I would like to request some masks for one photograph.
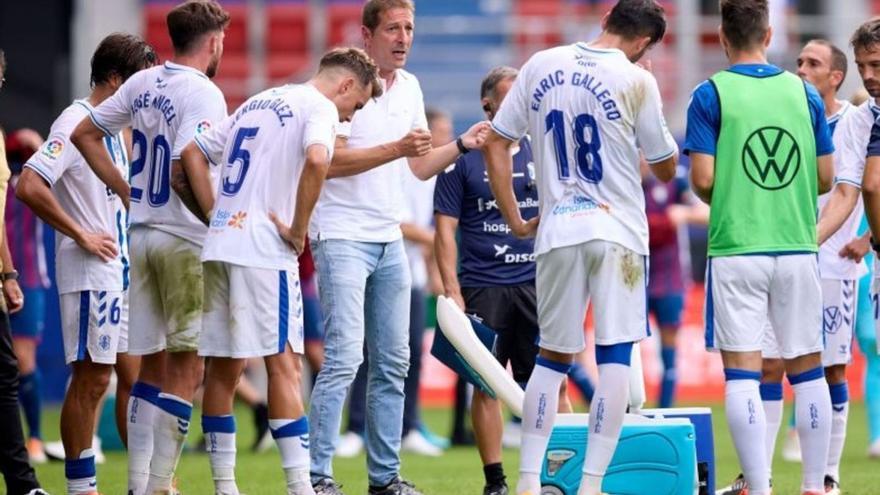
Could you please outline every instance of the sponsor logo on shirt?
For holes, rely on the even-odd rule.
[[[842,326],[843,320],[843,315],[838,306],[829,306],[824,309],[824,316],[823,320],[825,333],[830,334],[836,334]]]
[[[581,195],[575,195],[567,201],[555,206],[552,211],[552,215],[558,215],[581,216],[587,214],[591,214],[599,210],[605,211],[606,213],[610,213],[610,206],[599,202],[591,198]]]
[[[533,253],[508,253],[512,246],[506,245],[500,246],[496,244],[492,244],[496,252],[495,258],[503,257],[504,264],[523,263],[534,262],[537,256]]]
[[[247,212],[243,211],[234,212],[227,210],[220,210],[215,212],[211,220],[210,228],[217,229],[222,229],[226,227],[230,227],[242,230],[247,217]]]
[[[509,226],[505,223],[497,223],[483,222],[483,232],[490,233],[499,233],[510,234],[511,230]]]
[[[207,120],[202,120],[204,121],[199,122],[197,126],[196,127],[196,134],[199,135],[204,133],[211,129],[211,122]]]
[[[45,144],[41,153],[46,157],[53,160],[57,159],[63,153],[64,143],[59,139],[52,139]]]
[[[247,212],[239,211],[232,216],[227,225],[233,228],[242,229],[244,228],[244,223],[247,216]]]
[[[479,213],[499,209],[496,199],[486,200],[482,198],[478,198],[477,204]],[[533,208],[539,207],[539,202],[535,199],[529,197],[522,201],[517,202],[520,209]]]

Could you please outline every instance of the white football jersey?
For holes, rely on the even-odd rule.
[[[146,225],[200,244],[207,229],[183,204],[170,187],[171,161],[179,159],[182,149],[198,134],[206,131],[226,117],[226,105],[221,91],[201,72],[191,67],[165,62],[165,64],[138,72],[122,85],[114,95],[97,107],[91,115],[92,121],[109,136],[130,125],[133,129],[133,138],[131,172],[131,226]]]
[[[336,106],[310,83],[278,87],[264,91],[250,98],[218,126],[196,137],[196,142],[211,162],[223,168],[215,206],[202,254],[202,261],[221,261],[248,267],[293,271],[298,267],[296,253],[280,236],[269,216],[270,212],[289,225],[293,221],[298,186],[305,160],[306,150],[313,145],[324,146],[331,158],[335,140],[335,130],[339,117]]]
[[[845,102],[840,110],[827,120],[832,129],[835,151],[833,155],[835,184],[844,183],[861,189],[862,180],[866,159],[866,152],[877,107],[871,100],[857,107]],[[838,231],[822,244],[819,251],[819,264],[820,274],[823,279],[846,280],[857,280],[869,271],[864,261],[857,263],[839,256],[841,249],[858,236],[858,230],[864,214],[864,206],[860,197],[853,211]],[[818,206],[820,213],[830,199],[830,192],[819,197]]]
[[[597,239],[618,243],[640,254],[648,255],[648,228],[640,175],[640,148],[649,163],[657,163],[674,155],[678,149],[663,118],[660,94],[654,77],[647,71],[629,61],[622,51],[614,49],[595,49],[582,42],[538,52],[525,64],[493,122],[493,127],[501,136],[517,141],[527,133],[532,137],[540,205],[540,220],[535,247],[536,254]]]
[[[61,294],[82,291],[121,291],[127,286],[128,256],[126,233],[126,213],[121,200],[97,177],[73,144],[69,140],[69,136],[80,122],[94,109],[86,100],[77,100],[65,109],[52,125],[48,139],[34,155],[24,165],[40,175],[51,187],[62,209],[86,231],[106,233],[117,239],[119,254],[112,262],[106,262],[79,247],[74,240],[60,233],[56,234],[56,276],[58,289]],[[125,147],[121,134],[104,137],[104,142],[111,157],[123,176],[128,175],[128,165]]]

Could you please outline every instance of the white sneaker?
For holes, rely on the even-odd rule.
[[[343,458],[350,458],[355,457],[362,453],[364,449],[364,443],[363,439],[359,434],[352,432],[347,432],[340,436],[335,451],[336,456]]]
[[[43,444],[43,449],[47,457],[53,460],[64,461],[66,456],[63,444],[61,441],[56,441],[52,442],[47,442]],[[101,447],[101,439],[94,435],[93,439],[92,448],[96,464],[104,464],[106,460]]]
[[[437,457],[442,456],[443,450],[429,442],[421,432],[416,429],[412,429],[403,439],[401,445],[401,450],[419,455],[431,457]]]
[[[510,449],[519,449],[521,445],[521,438],[522,430],[521,423],[509,421],[505,424],[502,439],[502,447]]]
[[[880,437],[878,439],[872,442],[869,447],[867,453],[868,457],[872,459],[880,459]]]
[[[782,450],[782,458],[788,462],[798,463],[802,462],[801,450],[798,433],[797,433],[796,429],[789,429],[786,433]]]

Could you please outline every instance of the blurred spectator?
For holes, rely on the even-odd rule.
[[[19,281],[26,303],[22,310],[10,316],[14,348],[20,372],[19,399],[28,428],[27,450],[32,463],[45,463],[47,459],[44,449],[40,427],[41,407],[41,376],[36,361],[36,352],[46,324],[46,290],[52,286],[48,276],[43,236],[45,227],[41,220],[22,202],[15,198],[15,187],[25,161],[38,150],[44,140],[35,130],[21,129],[10,134],[6,140],[6,155],[12,174],[6,197],[6,233],[14,264],[19,273]]]

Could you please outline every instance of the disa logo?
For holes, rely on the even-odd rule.
[[[196,128],[196,134],[199,135],[204,133],[211,129],[211,122],[206,120],[200,121]]]
[[[48,158],[55,160],[61,155],[64,147],[64,143],[59,139],[52,139],[45,144],[41,153]]]

